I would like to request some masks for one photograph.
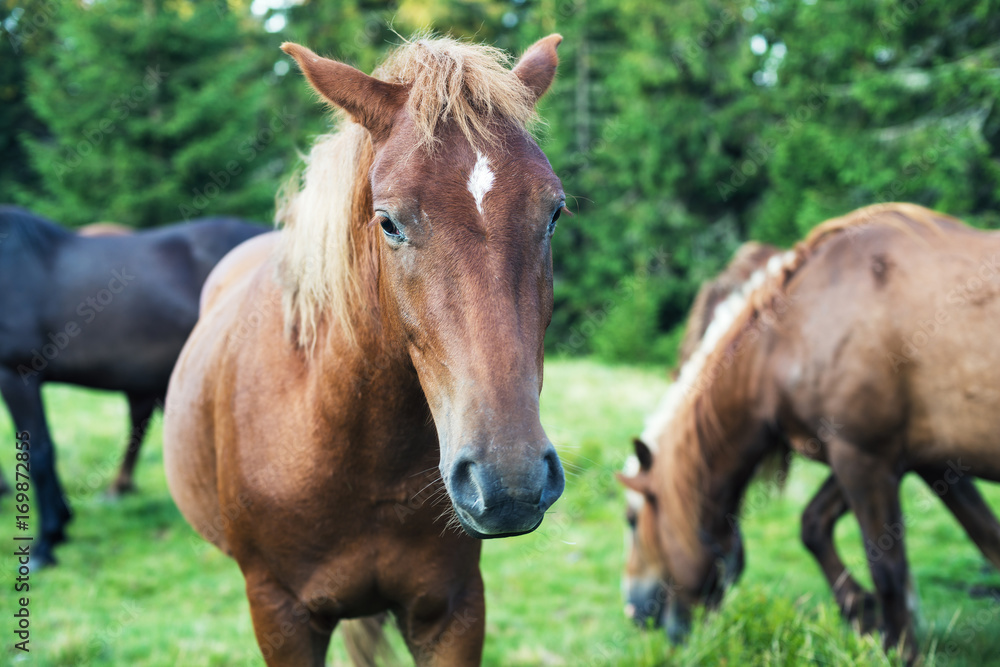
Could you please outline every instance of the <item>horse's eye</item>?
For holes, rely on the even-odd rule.
[[[563,208],[563,204],[560,204],[559,208],[556,209],[552,216],[547,229],[547,234],[551,236],[554,232],[557,225],[557,222],[561,214]]]
[[[404,239],[403,235],[395,224],[387,217],[381,215],[380,222],[380,226],[383,232],[390,240],[398,242]]]

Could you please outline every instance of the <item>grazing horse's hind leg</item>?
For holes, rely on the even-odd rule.
[[[839,439],[830,444],[830,462],[836,478],[860,525],[871,574],[881,607],[882,617],[883,644],[886,650],[899,646],[904,660],[911,664],[917,657],[917,644],[914,637],[908,601],[908,587],[909,575],[904,542],[904,527],[899,495],[901,475],[894,467],[892,462],[872,455]]]
[[[55,564],[53,547],[66,539],[65,528],[71,517],[55,467],[55,452],[44,414],[39,382],[35,380],[22,381],[17,375],[10,373],[0,373],[0,389],[10,411],[18,432],[28,431],[30,446],[30,476],[33,483],[37,505],[32,515],[40,518],[39,540],[31,546],[31,565],[44,566]]]
[[[996,568],[1000,571],[1000,523],[991,509],[977,489],[971,476],[960,474],[949,468],[921,468],[915,470],[937,494],[953,514],[982,553]]]
[[[114,495],[119,495],[135,491],[136,489],[133,478],[133,473],[140,449],[153,414],[156,408],[163,405],[163,396],[128,394],[131,427],[124,457],[118,474],[110,488],[110,492]]]
[[[818,562],[834,595],[843,616],[850,622],[856,622],[860,631],[866,633],[875,629],[878,623],[878,611],[875,596],[862,588],[849,572],[837,552],[833,534],[836,523],[850,509],[834,475],[830,475],[809,504],[803,514],[801,534],[802,541]]]

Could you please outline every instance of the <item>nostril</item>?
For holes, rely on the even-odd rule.
[[[550,446],[543,459],[546,465],[547,471],[545,484],[541,498],[540,506],[543,511],[553,504],[563,492],[565,484],[565,479],[562,466],[554,447]]]
[[[450,478],[451,496],[458,505],[467,511],[474,511],[479,509],[482,494],[478,484],[476,483],[474,471],[476,463],[466,458],[457,461],[453,466]]]

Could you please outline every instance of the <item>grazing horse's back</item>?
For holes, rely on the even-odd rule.
[[[781,390],[792,411],[806,421],[819,415],[836,415],[843,425],[835,437],[856,441],[855,446],[883,453],[888,448],[902,452],[910,466],[940,463],[943,451],[966,462],[974,461],[981,476],[1000,480],[1000,448],[996,436],[996,407],[1000,398],[995,374],[1000,362],[1000,347],[985,343],[1000,326],[1000,265],[1000,234],[951,225],[945,219],[934,228],[913,224],[909,230],[874,224],[828,240],[789,285],[796,298],[783,325],[788,332],[783,348],[788,363],[779,363]],[[837,453],[832,447],[823,447],[818,455],[825,459]],[[815,308],[820,299],[829,307]]]

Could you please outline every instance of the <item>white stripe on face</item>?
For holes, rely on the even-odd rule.
[[[469,178],[467,185],[468,189],[473,196],[479,213],[483,214],[483,199],[493,186],[495,174],[490,168],[489,162],[486,156],[477,151],[477,159]]]

